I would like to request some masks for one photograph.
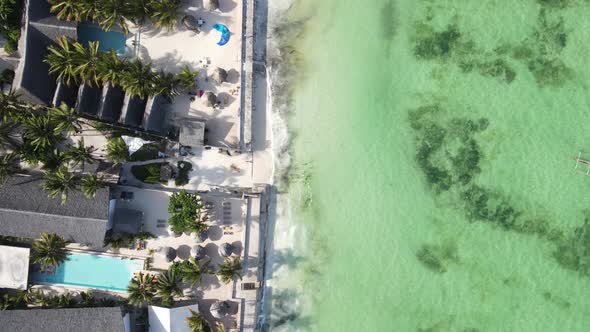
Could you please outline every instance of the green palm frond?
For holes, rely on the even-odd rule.
[[[226,258],[223,264],[221,265],[217,274],[222,282],[226,284],[230,283],[234,278],[238,278],[241,280],[242,278],[240,273],[242,269],[242,265],[239,258],[234,258],[232,259]]]
[[[52,171],[48,172],[44,175],[44,182],[42,185],[43,189],[47,192],[49,197],[54,198],[61,197],[61,202],[63,206],[66,203],[69,192],[77,189],[77,180],[73,174],[68,171],[66,167],[60,166],[56,171]]]
[[[8,177],[18,171],[17,155],[12,153],[0,157],[0,185],[4,183]]]
[[[47,113],[51,121],[55,126],[55,131],[58,133],[66,132],[67,133],[78,133],[82,130],[80,117],[78,113],[75,109],[70,107],[66,104],[62,102],[59,107],[49,107]]]
[[[49,53],[43,61],[49,65],[49,74],[57,74],[57,81],[63,82],[67,85],[76,84],[80,83],[76,70],[78,66],[80,58],[76,54],[69,40],[65,36],[57,39],[58,46],[49,46],[47,49]]]
[[[189,309],[191,314],[191,316],[187,317],[185,320],[189,328],[192,332],[206,332],[211,331],[210,326],[206,319],[198,312]]]
[[[115,137],[108,140],[106,148],[107,158],[111,161],[117,164],[127,161],[128,155],[128,148],[123,139],[119,137]]]
[[[87,163],[95,163],[96,159],[93,154],[98,150],[92,146],[85,146],[83,137],[78,141],[76,146],[70,146],[68,150],[64,153],[66,158],[71,164],[72,167],[77,167],[80,163],[82,171],[84,171],[85,165]]]
[[[86,197],[90,198],[94,197],[98,189],[99,189],[105,186],[101,179],[95,174],[90,174],[90,175],[83,177],[81,181],[81,187],[82,191]]]
[[[33,263],[40,264],[43,269],[52,266],[56,267],[65,261],[69,254],[65,247],[70,243],[59,235],[47,233],[43,233],[40,238],[34,242],[32,249],[33,252],[32,257]]]
[[[155,284],[154,280],[154,276],[148,273],[144,274],[140,272],[134,278],[130,280],[127,291],[128,293],[128,303],[132,305],[139,306],[143,305],[145,303],[152,303],[154,297],[156,292]]]
[[[154,90],[154,82],[156,78],[156,75],[153,71],[150,63],[144,64],[138,58],[128,64],[126,69],[122,74],[120,83],[124,90],[131,95],[143,98],[153,94]]]
[[[111,51],[107,53],[103,53],[102,58],[100,62],[98,71],[103,84],[109,82],[114,86],[118,85],[120,81],[121,75],[126,68],[127,64],[125,60],[120,59],[115,51],[111,49]]]
[[[148,2],[148,7],[150,11],[151,20],[156,27],[166,29],[170,32],[178,22],[178,18],[180,14],[181,1],[157,0],[152,0]]]
[[[171,306],[173,304],[175,296],[182,296],[182,291],[179,284],[181,279],[174,269],[171,269],[166,272],[159,275],[157,279],[156,287],[157,291],[157,295],[161,298],[163,303],[167,306]]]
[[[59,20],[76,21],[81,21],[81,0],[47,0],[51,5],[50,10],[52,13],[56,13],[56,15]]]
[[[34,117],[29,117],[24,120],[24,139],[36,150],[40,150],[53,148],[58,143],[62,142],[64,138],[60,133],[56,133],[56,127],[55,125],[48,116],[32,116]]]
[[[102,58],[102,54],[99,50],[99,42],[95,41],[96,42],[89,42],[87,47],[77,42],[73,44],[76,66],[73,73],[78,76],[80,80],[86,82],[92,86],[99,86],[100,79],[99,68]]]

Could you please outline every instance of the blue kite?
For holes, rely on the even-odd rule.
[[[226,44],[229,41],[230,37],[230,32],[226,25],[219,24],[215,24],[211,27],[216,30],[220,32],[221,32],[221,38],[217,44],[220,46],[222,46]]]

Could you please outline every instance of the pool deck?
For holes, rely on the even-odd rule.
[[[239,327],[254,327],[256,321],[257,301],[260,295],[259,287],[262,277],[260,266],[262,262],[261,251],[262,228],[260,224],[261,197],[243,197],[239,194],[230,194],[222,192],[206,192],[201,195],[204,202],[212,203],[214,207],[209,210],[209,238],[201,243],[185,233],[177,237],[169,234],[166,222],[170,216],[167,209],[171,192],[162,190],[142,189],[130,186],[117,186],[114,190],[115,197],[119,197],[122,191],[131,191],[135,194],[133,200],[129,201],[118,200],[118,203],[143,212],[144,230],[154,234],[157,238],[146,241],[147,246],[141,250],[123,248],[106,250],[103,254],[119,256],[119,257],[150,258],[152,262],[150,269],[153,273],[167,270],[171,264],[157,250],[167,246],[177,249],[177,262],[189,258],[191,246],[199,244],[205,247],[207,255],[211,260],[211,266],[215,269],[225,260],[218,253],[220,245],[227,242],[235,247],[233,257],[240,257],[243,263],[243,280],[225,284],[221,283],[216,275],[205,275],[201,283],[195,287],[182,283],[184,297],[177,300],[197,301],[204,315],[211,321],[218,321],[211,316],[208,309],[215,300],[229,300],[232,304],[232,314],[227,316],[222,320],[228,331],[237,331]],[[84,288],[53,284],[55,285],[37,285],[36,287],[55,293],[59,293],[69,290],[79,291]],[[114,291],[99,291],[108,296],[125,297],[126,294]],[[257,286],[255,290],[242,290],[241,284],[251,282]],[[222,207],[224,203],[231,204],[231,217],[227,217]],[[77,244],[70,244],[69,249],[83,251],[88,249]]]

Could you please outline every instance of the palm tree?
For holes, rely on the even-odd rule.
[[[39,150],[50,149],[63,140],[61,133],[55,131],[56,125],[50,120],[49,116],[33,116],[25,119],[23,124],[25,129],[24,136],[26,141],[28,141],[35,150]]]
[[[77,180],[73,174],[68,171],[66,167],[62,166],[55,171],[47,172],[44,176],[45,181],[42,185],[43,189],[47,191],[49,197],[54,198],[61,197],[61,204],[63,205],[66,203],[68,194],[71,191],[77,189]]]
[[[48,107],[48,114],[49,118],[55,126],[55,131],[58,133],[66,132],[67,133],[77,133],[81,132],[82,127],[81,126],[82,122],[81,121],[78,113],[75,109],[70,107],[66,104],[62,102],[59,107]]]
[[[180,72],[176,75],[178,80],[178,84],[183,88],[186,89],[193,88],[195,85],[199,72],[197,71],[192,71],[189,67],[188,65],[185,65]]]
[[[127,0],[125,10],[125,16],[135,24],[141,26],[144,22],[148,15],[149,9],[147,5],[148,0]]]
[[[123,139],[119,137],[115,137],[108,140],[106,148],[107,155],[107,159],[108,159],[117,164],[127,161],[128,155],[128,148]]]
[[[19,125],[16,123],[8,121],[6,122],[0,120],[0,149],[12,150],[18,147],[21,143],[20,136],[17,132]]]
[[[0,120],[7,122],[14,122],[22,118],[22,116],[26,114],[25,112],[30,110],[31,106],[28,104],[17,99],[20,97],[17,93],[11,90],[10,92],[4,93],[0,92]]]
[[[130,62],[125,71],[122,73],[120,83],[124,90],[131,95],[143,98],[154,93],[154,82],[156,75],[153,71],[150,63],[144,64],[138,59]]]
[[[43,164],[42,168],[45,170],[55,171],[64,164],[67,160],[65,154],[61,152],[56,148],[52,150],[47,150],[37,151],[37,157]]]
[[[52,5],[50,11],[53,13],[57,13],[56,15],[59,20],[76,21],[81,21],[81,0],[47,0]]]
[[[98,86],[100,80],[99,69],[99,65],[102,59],[102,55],[99,51],[99,42],[89,42],[87,47],[78,42],[73,44],[74,50],[73,50],[77,65],[74,70],[74,72],[80,79],[82,81],[86,82],[91,85]]]
[[[170,306],[173,304],[174,300],[173,301],[174,296],[182,296],[182,291],[179,284],[180,282],[180,277],[173,268],[162,274],[158,276],[156,285],[157,295],[162,299],[162,303],[166,306]]]
[[[159,28],[164,28],[171,31],[178,21],[179,11],[183,1],[152,0],[147,4],[150,11],[151,18],[154,25]]]
[[[181,275],[184,282],[190,282],[192,288],[193,287],[202,280],[203,274],[210,274],[212,271],[209,269],[210,259],[205,261],[201,264],[193,257],[183,262],[178,265],[179,274]]]
[[[189,328],[192,332],[207,332],[211,331],[209,324],[201,314],[190,309],[191,316],[186,318],[185,319]]]
[[[62,237],[56,234],[42,233],[41,238],[34,241],[32,249],[33,252],[32,257],[33,262],[41,265],[42,269],[44,269],[50,266],[56,267],[66,260],[69,254],[65,247],[70,243]]]
[[[119,84],[121,75],[127,67],[127,64],[125,60],[120,60],[117,54],[113,49],[110,52],[102,54],[102,58],[100,62],[98,71],[103,84],[111,83],[114,87]]]
[[[98,5],[99,5],[101,1],[91,0],[79,0],[80,5],[79,3],[80,8],[79,15],[81,19],[81,21],[94,21],[96,17],[98,9]]]
[[[174,74],[170,73],[166,73],[161,70],[155,78],[154,95],[160,95],[165,97],[171,101],[173,100],[173,98],[179,94],[177,89],[178,81]]]
[[[18,166],[17,161],[16,154],[11,153],[5,155],[0,158],[0,185],[4,183],[9,176],[13,174],[19,169]]]
[[[99,7],[97,13],[99,23],[102,29],[107,31],[112,29],[115,25],[119,25],[126,34],[129,32],[129,31],[125,16],[126,12],[127,2],[126,0],[104,0],[99,2]]]
[[[86,163],[95,163],[96,159],[93,154],[98,150],[92,146],[85,146],[83,137],[78,141],[76,146],[70,146],[68,150],[64,153],[67,160],[71,162],[71,166],[75,167],[80,164],[83,173],[85,166]]]
[[[240,258],[234,258],[232,259],[226,258],[224,262],[220,267],[217,273],[223,283],[227,284],[236,278],[242,279],[240,272],[242,270],[242,266]]]
[[[78,76],[76,70],[79,64],[78,62],[80,59],[74,51],[71,44],[65,36],[57,39],[57,43],[59,47],[50,46],[46,49],[50,52],[43,61],[49,65],[49,74],[57,74],[57,81],[63,82],[69,86],[73,83],[78,83]]]
[[[134,278],[130,280],[127,291],[129,296],[128,297],[128,303],[132,305],[140,306],[145,303],[152,303],[156,291],[154,281],[154,277],[150,274],[142,274],[140,271]]]
[[[102,181],[98,177],[96,174],[90,174],[90,175],[83,177],[81,181],[81,187],[82,191],[86,197],[91,198],[95,197],[95,195],[98,189],[104,187],[104,185]]]

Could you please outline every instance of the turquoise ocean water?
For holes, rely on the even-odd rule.
[[[289,116],[291,166],[278,181],[281,190],[275,240],[271,331],[588,331],[590,327],[590,226],[586,224],[590,178],[575,171],[573,158],[590,150],[590,136],[585,129],[590,119],[588,81],[590,69],[585,63],[589,52],[590,2],[578,0],[468,1],[464,0],[430,1],[425,0],[321,1],[299,0],[290,8],[281,49],[291,69],[292,93]]]

